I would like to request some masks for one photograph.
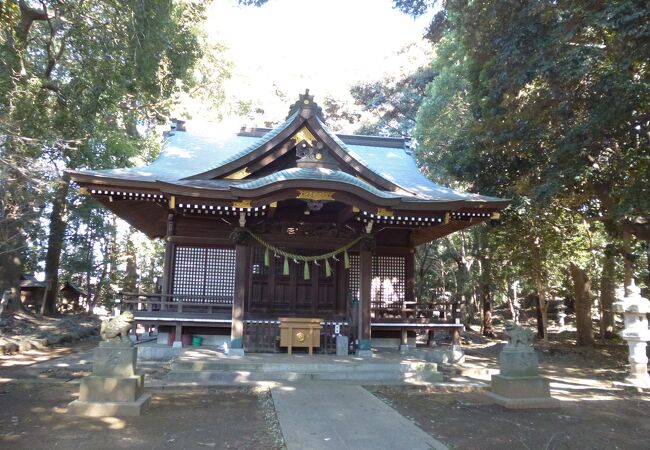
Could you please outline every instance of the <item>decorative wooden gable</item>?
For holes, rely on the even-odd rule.
[[[325,126],[322,110],[315,102],[308,89],[291,107],[286,121],[272,130],[263,129],[243,130],[238,135],[260,137],[261,141],[254,147],[249,148],[219,167],[188,177],[187,180],[213,180],[217,179],[236,180],[251,180],[290,168],[328,169],[344,172],[360,179],[381,190],[396,192],[406,192],[402,188],[373,172],[358,161],[348,152],[343,142]]]

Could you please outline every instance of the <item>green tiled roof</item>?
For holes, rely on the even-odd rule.
[[[264,177],[239,184],[236,187],[240,189],[252,190],[284,181],[293,180],[312,180],[329,181],[347,184],[361,188],[378,197],[385,198],[400,198],[404,196],[394,193],[380,190],[364,181],[342,171],[320,168],[315,169],[311,168],[289,168],[269,175]]]
[[[343,152],[380,178],[388,181],[399,188],[394,192],[378,189],[366,182],[339,170],[296,168],[288,169],[257,179],[233,180],[220,180],[218,189],[227,189],[224,183],[240,189],[253,189],[285,180],[323,180],[353,185],[382,198],[402,198],[406,201],[452,202],[465,201],[474,203],[491,202],[508,203],[502,199],[463,192],[439,185],[431,181],[420,172],[413,157],[403,148],[398,148],[395,139],[386,139],[386,146],[382,146],[382,137],[346,136],[338,137],[317,117],[317,122]],[[284,122],[262,136],[239,135],[219,136],[212,130],[193,130],[190,122],[186,131],[177,131],[166,138],[159,158],[145,167],[72,172],[97,177],[151,182],[160,181],[191,186],[189,178],[208,172],[245,157],[271,141],[296,120],[300,112],[296,111]],[[195,185],[207,188],[212,184],[206,174],[206,179],[193,178]]]

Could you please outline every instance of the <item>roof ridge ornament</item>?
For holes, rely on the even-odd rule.
[[[304,118],[307,119],[315,115],[321,119],[321,121],[325,122],[325,118],[323,114],[322,108],[316,103],[314,101],[314,96],[309,94],[309,89],[306,89],[304,94],[299,94],[299,100],[290,106],[289,112],[287,116],[287,119],[297,112]]]

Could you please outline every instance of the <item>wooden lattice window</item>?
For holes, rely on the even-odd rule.
[[[176,247],[173,280],[173,294],[177,296],[185,294],[189,297],[183,299],[189,301],[203,301],[212,303],[223,301],[232,301],[234,296],[235,276],[235,249],[207,248],[180,246]],[[207,296],[209,298],[203,299],[189,296]]]
[[[348,274],[348,288],[350,293],[354,299],[360,299],[360,260],[358,255],[350,255],[350,266]]]
[[[392,306],[396,305],[404,300],[405,290],[405,258],[400,256],[373,256],[371,299],[372,302],[384,306]]]
[[[373,307],[390,306],[396,306],[404,300],[405,290],[405,258],[401,256],[374,256],[372,259],[372,269],[371,300]],[[360,298],[360,263],[358,255],[350,255],[350,263],[348,287],[353,297]]]
[[[264,263],[264,257],[265,249],[262,247],[256,247],[258,246],[252,248],[251,274],[256,275],[260,275],[267,276],[269,271],[268,268]],[[270,258],[274,257],[272,251],[270,254]],[[268,263],[271,263],[270,259]]]

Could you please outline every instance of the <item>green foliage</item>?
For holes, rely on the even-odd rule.
[[[613,252],[621,259],[621,232],[630,232],[647,242],[650,205],[650,117],[650,13],[644,1],[598,2],[575,2],[423,1],[395,0],[395,7],[415,17],[439,6],[426,35],[437,52],[429,69],[436,74],[421,101],[415,131],[417,155],[429,175],[444,184],[514,199],[499,226],[490,229],[482,245],[469,244],[463,260],[480,259],[479,247],[490,253],[494,286],[509,286],[508,280],[519,280],[526,291],[552,297],[573,295],[568,269],[570,261],[587,270],[597,292],[605,252]],[[451,269],[454,261],[437,245],[436,258]],[[474,230],[465,234],[473,240],[481,240]],[[448,286],[452,278],[435,281]],[[618,264],[617,282],[623,278]],[[470,274],[471,284],[480,279]],[[481,269],[467,262],[472,271]],[[637,241],[635,253],[643,250]]]
[[[446,5],[448,30],[437,44],[438,56],[433,64],[441,73],[432,85],[420,113],[417,134],[426,150],[445,163],[445,168],[454,176],[471,182],[476,189],[508,195],[529,195],[537,202],[565,195],[595,214],[606,214],[617,220],[636,215],[645,215],[649,209],[648,182],[650,151],[647,114],[650,97],[650,81],[648,71],[648,12],[641,1],[628,1],[585,8],[578,2],[527,2],[515,4],[500,2],[477,2],[461,7],[449,1]],[[597,203],[608,200],[602,191],[614,198],[605,212]]]
[[[206,47],[201,32],[206,3],[165,0],[126,2],[95,1],[0,2],[0,176],[0,191],[3,195],[0,211],[0,262],[25,259],[26,268],[35,269],[46,259],[46,277],[53,277],[58,271],[59,252],[64,251],[62,275],[78,281],[80,271],[90,275],[84,282],[100,278],[103,284],[109,277],[101,272],[116,266],[111,262],[102,261],[101,255],[113,245],[115,230],[109,215],[95,203],[68,193],[66,202],[74,206],[70,211],[52,208],[54,194],[60,187],[64,169],[96,169],[120,167],[150,160],[159,147],[156,127],[178,109],[174,102],[198,92],[218,101],[220,92],[220,80],[228,75],[228,65],[218,63],[219,47]],[[11,274],[0,271],[0,292],[16,278],[15,269]],[[210,78],[206,76],[209,63],[218,68]],[[49,221],[50,233],[43,230]],[[47,258],[43,254],[43,246],[48,249]],[[66,219],[71,225],[66,231]],[[200,62],[204,66],[195,71]]]
[[[424,14],[431,8],[435,6],[439,2],[436,0],[393,0],[394,8],[398,9],[404,13],[412,16],[416,17],[420,16]]]
[[[357,131],[362,134],[410,137],[416,122],[417,112],[428,85],[436,76],[436,72],[429,67],[423,67],[398,79],[392,78],[380,80],[369,83],[360,83],[352,87],[351,93],[357,104],[362,105],[363,110],[370,112],[375,120]]]

